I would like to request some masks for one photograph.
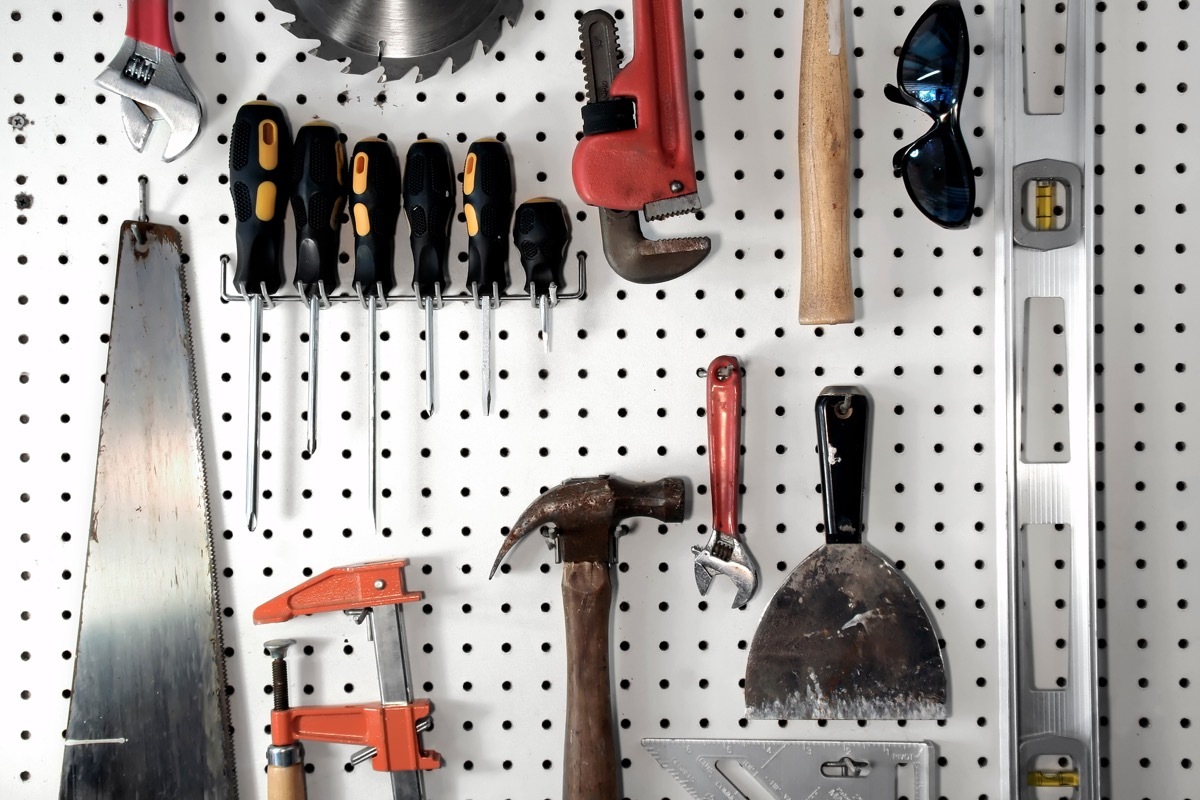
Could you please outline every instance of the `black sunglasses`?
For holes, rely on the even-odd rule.
[[[893,158],[893,173],[902,178],[912,201],[929,219],[946,228],[967,227],[974,212],[975,188],[973,169],[959,123],[959,108],[966,89],[970,48],[966,21],[959,0],[936,0],[916,22],[900,51],[897,78],[899,88],[888,83],[884,91],[887,99],[918,109],[933,119],[934,126],[917,140],[896,152]]]

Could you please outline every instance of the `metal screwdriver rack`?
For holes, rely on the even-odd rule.
[[[815,329],[797,325],[796,94],[800,20],[798,4],[685,0],[703,217],[659,222],[646,235],[712,234],[716,252],[694,273],[656,288],[623,283],[603,264],[595,212],[576,199],[569,172],[583,81],[576,58],[575,3],[528,0],[520,23],[458,73],[380,85],[307,55],[266,0],[206,0],[177,10],[174,34],[207,115],[200,141],[171,165],[131,151],[115,103],[91,82],[122,40],[122,6],[0,0],[3,99],[10,128],[0,140],[0,176],[16,201],[1,215],[8,309],[0,318],[7,389],[0,423],[8,481],[0,556],[8,604],[0,619],[5,747],[0,749],[0,795],[43,799],[57,791],[77,629],[119,222],[137,215],[137,175],[149,175],[149,218],[179,227],[189,259],[194,328],[241,795],[262,798],[271,667],[261,643],[284,634],[301,642],[290,660],[294,703],[364,702],[377,696],[374,662],[362,633],[317,617],[257,628],[249,620],[255,605],[333,565],[409,557],[408,584],[426,595],[407,618],[414,689],[434,702],[435,727],[424,738],[447,762],[425,780],[430,798],[554,798],[560,794],[565,674],[559,587],[548,552],[518,551],[510,574],[484,580],[505,527],[540,490],[565,478],[610,472],[633,480],[683,475],[694,488],[708,483],[700,368],[721,352],[738,355],[747,367],[743,515],[748,543],[763,569],[763,591],[740,613],[719,593],[702,603],[692,580],[690,545],[702,542],[711,511],[706,493],[695,492],[683,524],[638,527],[620,543],[613,664],[625,796],[682,799],[682,791],[639,745],[641,737],[906,739],[937,742],[941,797],[1001,798],[1016,774],[1010,749],[1005,544],[1005,288],[995,267],[1010,233],[1002,217],[1003,58],[1014,58],[1012,2],[964,2],[975,50],[963,116],[983,213],[966,231],[944,232],[921,219],[888,169],[891,152],[924,131],[926,119],[883,98],[898,46],[925,4],[855,4],[848,22],[854,119],[856,324]],[[1186,43],[1200,38],[1200,9],[1175,1],[1071,3],[1064,5],[1095,23],[1094,191],[1095,321],[1099,797],[1187,798],[1199,752],[1194,646],[1194,493],[1192,336],[1190,214],[1200,207],[1193,163],[1199,65]],[[371,530],[366,478],[366,317],[354,303],[336,303],[322,315],[322,450],[305,461],[303,307],[285,303],[266,320],[261,522],[253,534],[241,524],[245,385],[244,314],[217,293],[221,255],[233,252],[225,140],[238,105],[260,93],[287,107],[294,128],[313,116],[336,122],[351,141],[384,132],[400,151],[423,133],[448,143],[459,170],[471,140],[503,132],[514,157],[518,202],[538,194],[562,197],[573,218],[571,253],[589,253],[587,299],[556,309],[554,351],[541,353],[536,311],[509,301],[496,312],[496,412],[478,413],[476,319],[469,306],[449,306],[439,320],[440,410],[421,419],[421,349],[413,304],[397,303],[380,313],[380,533]],[[825,384],[862,384],[876,405],[867,502],[869,541],[903,568],[932,610],[950,665],[951,718],[938,722],[745,722],[739,684],[755,623],[774,588],[821,539],[811,403]],[[311,797],[387,797],[387,777],[349,764],[345,747],[307,745]],[[450,293],[463,292],[465,232],[455,224]]]

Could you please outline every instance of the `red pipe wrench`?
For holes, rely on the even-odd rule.
[[[621,68],[615,19],[602,10],[584,13],[580,25],[587,100],[582,110],[585,130],[573,156],[572,172],[576,190],[586,203],[600,208],[605,251],[615,271],[635,283],[655,283],[675,278],[693,269],[712,249],[708,237],[646,241],[642,236],[636,212],[642,211],[650,221],[701,210],[693,152],[681,0],[632,0],[636,52],[628,64]]]

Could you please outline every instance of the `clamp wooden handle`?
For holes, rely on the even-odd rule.
[[[306,800],[305,775],[303,763],[297,763],[286,767],[267,765],[267,794],[268,800]]]
[[[612,586],[608,564],[583,561],[564,563],[562,585],[566,631],[568,681],[566,732],[564,757],[563,800],[614,800],[618,799],[617,758],[609,670],[609,628]]]
[[[802,243],[802,256],[799,319],[802,324],[834,324],[854,321],[854,303],[850,267],[849,216],[850,147],[851,139],[848,72],[842,0],[804,0],[799,100],[799,161]]]

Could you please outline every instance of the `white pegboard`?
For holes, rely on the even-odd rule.
[[[1098,486],[1097,513],[1105,543],[1098,569],[1102,623],[1100,684],[1106,697],[1101,720],[1109,798],[1188,798],[1197,796],[1196,762],[1200,762],[1200,702],[1193,684],[1200,676],[1195,637],[1197,626],[1195,569],[1200,563],[1200,545],[1197,541],[1196,378],[1196,231],[1192,218],[1200,207],[1200,185],[1195,157],[1200,112],[1195,95],[1200,83],[1200,65],[1190,47],[1200,42],[1200,9],[1186,0],[1165,2],[1099,4],[1097,161],[1104,168],[1097,182],[1096,330]]]
[[[410,557],[409,583],[427,596],[407,617],[416,692],[433,700],[437,727],[424,739],[447,763],[426,778],[431,799],[559,797],[565,685],[558,570],[535,542],[515,551],[510,573],[485,580],[501,536],[539,489],[566,478],[610,472],[639,480],[681,474],[695,487],[707,483],[702,381],[694,372],[720,353],[737,354],[747,365],[743,518],[764,586],[746,611],[732,612],[724,585],[704,604],[693,586],[690,548],[709,521],[708,497],[693,492],[687,520],[660,531],[644,522],[621,545],[612,658],[627,798],[682,798],[683,792],[637,743],[646,736],[932,739],[941,748],[940,793],[950,799],[994,796],[999,781],[996,535],[996,344],[992,186],[996,4],[965,4],[976,54],[962,120],[978,167],[981,217],[968,231],[944,232],[923,220],[890,172],[890,153],[925,130],[926,118],[884,100],[882,86],[895,78],[895,50],[925,5],[857,4],[849,29],[855,87],[855,282],[859,323],[813,330],[796,324],[799,243],[795,148],[800,9],[790,4],[685,1],[703,216],[658,224],[659,234],[710,233],[716,252],[691,275],[657,288],[622,283],[602,261],[595,214],[576,199],[568,170],[578,122],[577,4],[528,0],[522,21],[459,73],[381,85],[309,56],[266,0],[192,2],[175,23],[175,38],[208,116],[199,142],[172,165],[132,152],[121,129],[117,104],[91,82],[122,40],[121,5],[0,0],[4,116],[21,112],[31,124],[2,138],[0,180],[34,204],[2,215],[8,310],[0,319],[9,389],[2,429],[10,484],[0,551],[10,603],[0,622],[5,681],[0,779],[6,798],[45,798],[57,791],[86,545],[118,223],[136,213],[136,175],[149,175],[152,219],[180,227],[188,255],[198,361],[242,796],[263,797],[269,672],[260,642],[285,633],[313,649],[292,659],[293,696],[305,704],[375,699],[374,661],[363,632],[341,617],[311,618],[259,629],[249,622],[253,606],[329,566],[388,557]],[[574,217],[573,249],[592,253],[589,300],[555,309],[555,351],[541,355],[533,309],[514,302],[498,311],[496,415],[479,414],[477,314],[454,305],[438,313],[439,412],[423,421],[419,314],[403,304],[382,313],[380,428],[383,536],[371,530],[366,492],[366,321],[360,309],[340,305],[322,316],[321,447],[302,460],[306,318],[297,306],[266,313],[264,459],[258,532],[242,525],[246,309],[217,299],[219,256],[234,251],[224,143],[238,105],[260,93],[287,107],[294,128],[315,115],[337,123],[350,140],[385,132],[401,151],[422,132],[448,143],[460,168],[470,140],[503,131],[515,160],[518,200],[545,193],[564,198]],[[822,541],[812,402],[825,384],[861,383],[876,401],[867,541],[899,562],[929,603],[947,647],[953,715],[946,723],[744,722],[740,686],[747,647],[764,604],[794,565]],[[1163,520],[1149,529],[1167,551],[1113,556],[1102,575],[1153,603],[1146,612],[1108,596],[1110,705],[1126,705],[1113,734],[1112,797],[1179,797],[1188,783],[1179,759],[1198,749],[1173,717],[1187,715],[1185,650],[1149,659],[1129,643],[1163,623],[1186,629],[1187,611],[1166,606],[1184,595],[1186,537]],[[1163,163],[1139,177],[1108,159],[1107,181],[1137,181],[1146,193],[1172,182],[1172,205],[1196,185],[1173,171],[1189,141],[1168,128],[1195,115],[1169,87],[1196,67],[1175,45],[1196,14],[1156,1],[1148,11],[1108,8],[1101,18],[1131,44],[1101,56],[1116,120],[1157,119],[1148,156],[1138,158],[1131,121],[1101,137],[1102,156],[1120,135],[1119,158]],[[1145,453],[1122,448],[1130,478],[1118,485],[1108,464],[1109,530],[1119,530],[1115,513],[1171,516],[1186,493],[1155,500],[1130,488],[1136,478],[1166,492],[1160,459],[1180,434],[1131,405],[1184,401],[1187,377],[1159,367],[1157,387],[1121,377],[1101,423],[1149,442]],[[1186,323],[1186,256],[1159,254],[1180,277],[1167,283],[1139,277],[1152,264],[1120,263],[1152,290],[1118,289],[1122,311],[1142,303],[1150,335],[1111,330],[1100,341],[1110,371],[1117,352],[1142,348],[1141,362],[1187,342],[1163,328],[1155,297]],[[347,771],[348,748],[308,745],[311,797],[387,796],[386,778],[363,767]],[[1113,253],[1121,236],[1156,246],[1186,238],[1168,201],[1156,201],[1158,236],[1144,232],[1148,216],[1129,217],[1135,197],[1120,183],[1099,237]],[[1187,453],[1171,452],[1170,480],[1187,480]],[[1149,704],[1163,709],[1149,728],[1132,727]],[[1147,54],[1132,49],[1135,24],[1146,26]],[[1162,771],[1155,747],[1179,750]],[[461,290],[465,268],[454,262],[452,290]],[[455,225],[454,253],[465,252],[465,233]],[[1155,768],[1140,768],[1132,754],[1154,757]],[[1146,77],[1121,68],[1137,59]]]

